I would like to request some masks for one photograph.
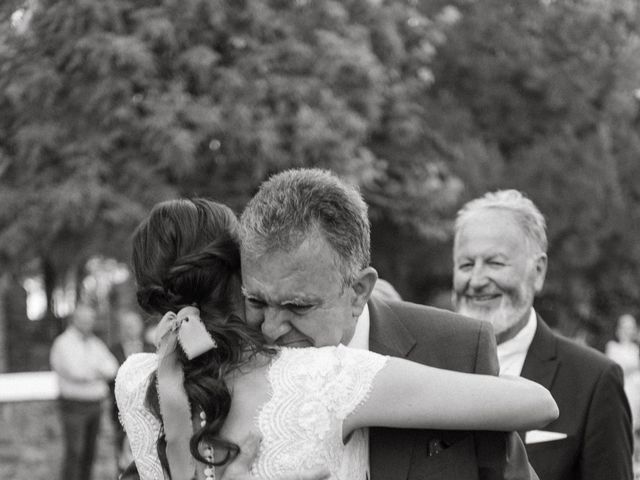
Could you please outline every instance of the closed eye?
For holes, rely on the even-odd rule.
[[[298,315],[303,315],[311,310],[314,306],[315,305],[303,304],[287,304],[286,307],[289,311]]]
[[[263,301],[259,299],[251,297],[248,297],[247,300],[248,304],[253,308],[260,309],[266,307],[266,302]]]

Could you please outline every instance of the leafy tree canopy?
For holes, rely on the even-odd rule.
[[[452,99],[470,120],[475,139],[480,139],[492,158],[463,155],[454,169],[468,188],[466,197],[476,196],[491,188],[517,188],[527,193],[547,216],[550,245],[550,269],[542,304],[567,332],[573,332],[582,324],[592,322],[595,328],[608,333],[614,315],[626,309],[637,309],[640,299],[636,286],[640,281],[640,264],[637,180],[640,172],[637,160],[639,144],[637,90],[640,85],[640,48],[638,7],[635,2],[573,1],[531,2],[523,0],[505,3],[499,1],[473,2],[461,7],[462,19],[449,34],[432,65],[436,80],[432,93],[438,103]]]
[[[383,228],[391,249],[375,259],[408,299],[423,301],[432,281],[443,285],[450,269],[446,245],[454,213],[463,201],[494,188],[517,188],[526,192],[548,217],[551,265],[542,304],[568,332],[578,325],[639,304],[640,263],[638,162],[639,14],[637,2],[493,0],[479,2],[336,0],[33,0],[2,3],[0,18],[0,264],[17,266],[41,257],[59,280],[95,253],[125,259],[131,230],[152,204],[161,199],[200,194],[226,202],[238,212],[270,173],[295,166],[329,167],[359,184],[371,208],[372,220]],[[23,4],[26,12],[20,27],[11,26],[10,15]]]
[[[379,144],[417,142],[421,111],[412,101],[427,90],[428,63],[438,29],[411,6],[400,3],[387,6],[366,1],[136,1],[41,1],[30,4],[30,23],[24,32],[11,34],[8,50],[3,51],[0,107],[4,113],[0,121],[3,195],[4,203],[0,247],[5,259],[22,259],[52,251],[63,263],[80,252],[122,252],[124,236],[148,206],[159,199],[179,195],[211,195],[240,209],[262,180],[275,171],[294,166],[320,166],[334,169],[358,182],[371,196],[375,214],[396,213],[399,221],[417,223],[425,228],[436,227],[437,212],[455,200],[459,185],[448,180],[445,168],[426,158],[406,158]]]

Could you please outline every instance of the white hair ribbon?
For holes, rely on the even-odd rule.
[[[190,360],[217,346],[201,321],[199,308],[189,306],[182,308],[178,313],[168,312],[163,316],[157,328],[156,341],[158,352],[157,388],[166,444],[166,454],[172,480],[190,480],[194,477],[195,466],[189,447],[190,438],[193,432],[189,402],[184,386],[184,372],[178,359],[177,344],[180,344],[188,359]]]

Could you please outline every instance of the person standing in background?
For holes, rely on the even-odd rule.
[[[543,288],[547,267],[547,243],[545,219],[534,203],[517,190],[506,190],[487,194],[464,205],[456,217],[454,244],[453,303],[457,312],[469,317],[490,321],[494,325],[501,375],[518,375],[537,382],[550,390],[559,407],[560,416],[543,430],[522,433],[530,462],[542,480],[629,480],[633,479],[632,462],[633,441],[630,410],[623,387],[622,368],[599,352],[553,333],[533,308],[534,297]]]
[[[144,336],[144,323],[141,317],[138,313],[131,311],[126,311],[120,314],[118,321],[119,329],[119,340],[108,347],[120,366],[131,354],[145,352],[155,352],[155,346],[147,341]],[[114,428],[114,438],[116,461],[118,472],[122,472],[133,459],[125,432],[120,422],[118,409],[114,392],[115,383],[112,379],[109,383],[112,402],[112,406],[111,415]]]
[[[638,328],[636,320],[631,314],[623,314],[618,319],[616,331],[616,336],[617,340],[612,340],[607,343],[605,350],[605,354],[612,360],[619,364],[623,370],[625,389],[631,409],[634,431],[637,432],[640,426],[640,348],[637,342],[638,334]]]
[[[116,376],[118,363],[105,344],[94,333],[96,317],[94,310],[85,305],[79,305],[71,316],[71,322],[65,331],[54,340],[50,354],[50,365],[58,377],[60,392],[60,410],[65,446],[65,453],[61,476],[61,480],[90,480],[102,410],[102,403],[109,394],[108,382]]]

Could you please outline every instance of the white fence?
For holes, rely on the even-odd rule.
[[[59,396],[59,389],[56,373],[49,371],[43,371],[41,372],[33,372],[11,373],[0,374],[0,403],[51,400],[56,400]]]

